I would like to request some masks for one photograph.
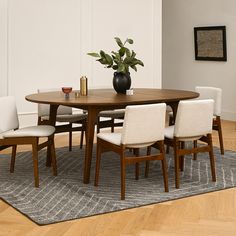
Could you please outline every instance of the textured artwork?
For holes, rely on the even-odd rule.
[[[213,27],[196,27],[194,28],[195,50],[195,59],[198,60],[206,60],[221,61],[225,61],[227,60],[226,51],[226,35],[225,26],[215,26]]]

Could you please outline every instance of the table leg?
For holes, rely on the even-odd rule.
[[[172,108],[173,114],[173,121],[175,124],[175,120],[177,112],[179,101],[175,101],[177,102],[171,102],[166,104],[168,105]]]
[[[93,146],[94,136],[94,132],[98,114],[99,112],[99,110],[95,108],[88,108],[87,128],[86,131],[86,147],[85,151],[84,170],[84,183],[87,184],[89,183],[90,179],[90,173],[92,156]]]
[[[56,120],[57,110],[59,106],[57,105],[52,105],[51,103],[50,107],[49,120],[49,125],[54,126],[55,126],[56,122]],[[50,167],[51,165],[51,157],[50,144],[47,148],[47,155],[46,166]]]

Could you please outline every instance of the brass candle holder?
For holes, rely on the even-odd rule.
[[[80,95],[83,96],[87,96],[88,94],[88,81],[86,76],[82,76],[80,79]]]

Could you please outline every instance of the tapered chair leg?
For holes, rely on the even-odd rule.
[[[83,147],[83,140],[84,134],[84,130],[81,131],[80,144],[80,149],[84,148]]]
[[[217,126],[218,130],[217,128],[218,132],[220,146],[221,154],[224,155],[224,150],[223,137],[222,133],[221,120],[220,116],[218,116],[216,117],[216,121],[218,128]]]
[[[97,133],[100,133],[100,117],[98,117],[97,120]]]
[[[175,185],[178,190],[179,187],[179,158],[178,154],[179,142],[175,140],[174,141],[174,151],[175,167]]]
[[[48,137],[48,141],[49,141],[51,145],[50,144],[51,148],[51,157],[52,163],[53,175],[56,176],[57,176],[57,166],[56,157],[55,148],[54,137],[50,137],[49,139]]]
[[[111,120],[112,125],[111,126],[111,132],[113,133],[114,132],[115,120],[113,117]]]
[[[150,161],[146,161],[145,166],[145,178],[147,178],[149,173],[149,171]],[[151,154],[151,149],[150,145],[147,149],[147,156],[150,156]]]
[[[210,159],[211,170],[212,176],[212,181],[216,182],[216,178],[215,165],[214,155],[213,148],[212,139],[212,135],[210,134],[207,135],[208,140],[209,144],[208,142],[210,149],[209,153]]]
[[[175,125],[174,124],[174,119],[173,115],[170,115],[169,118],[169,126]],[[166,150],[166,154],[169,154],[170,149],[170,145],[167,145]]]
[[[72,151],[72,129],[71,131],[72,127],[72,123],[69,124],[70,129],[69,134],[69,151]]]
[[[50,156],[51,150],[50,143],[48,143],[47,150],[46,164],[47,167],[51,167],[51,154]]]
[[[139,178],[139,163],[137,163],[139,162],[135,163],[135,179],[138,180]],[[139,149],[134,149],[135,156],[138,157],[139,155]]]
[[[124,155],[124,151],[123,150],[120,158],[121,164],[121,200],[124,200],[125,198],[125,182],[126,170],[125,159]]]
[[[161,153],[163,157],[162,162],[162,169],[164,182],[164,186],[165,192],[168,192],[169,190],[168,185],[168,181],[167,168],[165,154],[164,142],[161,142],[160,147],[160,153]]]
[[[180,168],[181,172],[184,171],[184,156],[180,156],[179,158],[180,164]],[[185,142],[181,141],[180,143],[181,149],[184,149],[185,147]]]
[[[38,147],[37,149],[38,145],[38,139],[39,138],[35,139],[32,145],[32,151],[33,159],[34,171],[35,187],[39,187],[39,181],[38,166]]]
[[[12,153],[11,157],[10,172],[13,173],[14,171],[15,161],[16,153],[17,145],[13,145],[15,146],[12,146]]]
[[[99,176],[100,169],[101,155],[101,146],[98,138],[97,143],[96,158],[96,166],[95,175],[94,186],[98,186]]]
[[[70,131],[69,134],[69,151],[72,151],[72,131]]]
[[[194,140],[193,143],[194,148],[197,148],[197,140]],[[197,153],[194,153],[193,156],[193,160],[197,160]]]

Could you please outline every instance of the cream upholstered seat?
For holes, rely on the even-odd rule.
[[[72,148],[72,132],[75,131],[81,131],[80,147],[82,149],[84,132],[86,128],[86,122],[87,114],[82,113],[80,114],[73,114],[72,111],[72,107],[63,106],[59,106],[58,110],[57,111],[56,121],[57,123],[55,127],[56,129],[55,133],[68,132],[69,132],[69,149],[71,152]],[[50,109],[49,105],[45,104],[38,104],[38,125],[46,124],[49,120],[49,109]],[[60,89],[38,89],[38,93],[45,92],[56,91],[60,91]],[[72,123],[81,124],[81,126],[79,127],[74,127],[73,128]],[[60,122],[63,123],[67,123],[65,124],[60,124]]]
[[[213,128],[214,130],[218,131],[219,140],[221,153],[223,156],[224,152],[223,137],[222,133],[221,120],[221,113],[222,95],[222,89],[220,88],[212,87],[200,86],[196,86],[195,89],[195,91],[199,93],[200,95],[198,99],[213,99],[214,101],[214,109]],[[196,155],[195,158],[196,160]]]
[[[38,151],[47,146],[51,155],[51,159],[53,170],[53,174],[57,175],[56,159],[55,154],[54,137],[55,127],[47,125],[35,126],[28,127],[19,129],[19,123],[18,119],[16,106],[14,97],[9,96],[7,97],[0,97],[0,110],[4,111],[0,117],[0,150],[4,149],[11,146],[12,148],[12,154],[11,161],[10,172],[14,172],[14,169],[17,145],[23,145],[28,144],[32,145],[34,170],[35,186],[37,187],[39,186],[38,167]],[[39,137],[48,137],[48,141],[39,144]]]
[[[157,104],[134,106],[127,106],[125,110],[125,114],[122,132],[120,133],[99,133],[97,136],[97,156],[96,163],[95,186],[99,185],[98,184],[99,174],[100,165],[101,153],[108,151],[114,151],[120,155],[121,163],[121,200],[125,199],[125,171],[126,165],[131,164],[136,164],[136,179],[138,179],[139,162],[143,161],[156,160],[162,160],[164,183],[165,187],[165,191],[168,191],[168,181],[166,169],[165,153],[164,148],[164,138],[165,116],[166,104],[162,103],[163,104]],[[157,142],[159,146],[160,152],[159,154],[151,155],[150,150],[146,156],[139,156],[138,148],[144,147],[148,147]],[[135,148],[136,152],[136,157],[132,156],[126,156],[125,151],[128,148]]]
[[[43,125],[41,126],[34,126],[22,128],[17,130],[9,131],[2,133],[3,138],[18,137],[30,137],[35,136],[42,137],[46,137],[51,135],[55,132],[55,128],[53,126]]]
[[[117,109],[113,110],[109,110],[101,111],[98,116],[97,129],[97,133],[99,133],[101,128],[110,127],[111,127],[111,132],[114,132],[114,127],[121,126],[123,125],[123,122],[115,122],[116,119],[124,119],[125,109]],[[101,118],[110,118],[110,120],[106,121],[101,121]]]
[[[212,180],[216,181],[215,169],[213,149],[212,142],[212,126],[213,110],[214,102],[211,98],[206,100],[194,100],[180,101],[178,108],[175,122],[175,126],[170,126],[165,129],[165,143],[174,147],[175,169],[175,180],[176,188],[179,188],[179,166],[183,170],[184,159],[184,155],[193,153],[204,152],[208,152],[210,157],[211,168],[212,176]],[[182,144],[186,141],[194,141],[196,140],[200,140],[206,143],[208,145],[186,149]]]

